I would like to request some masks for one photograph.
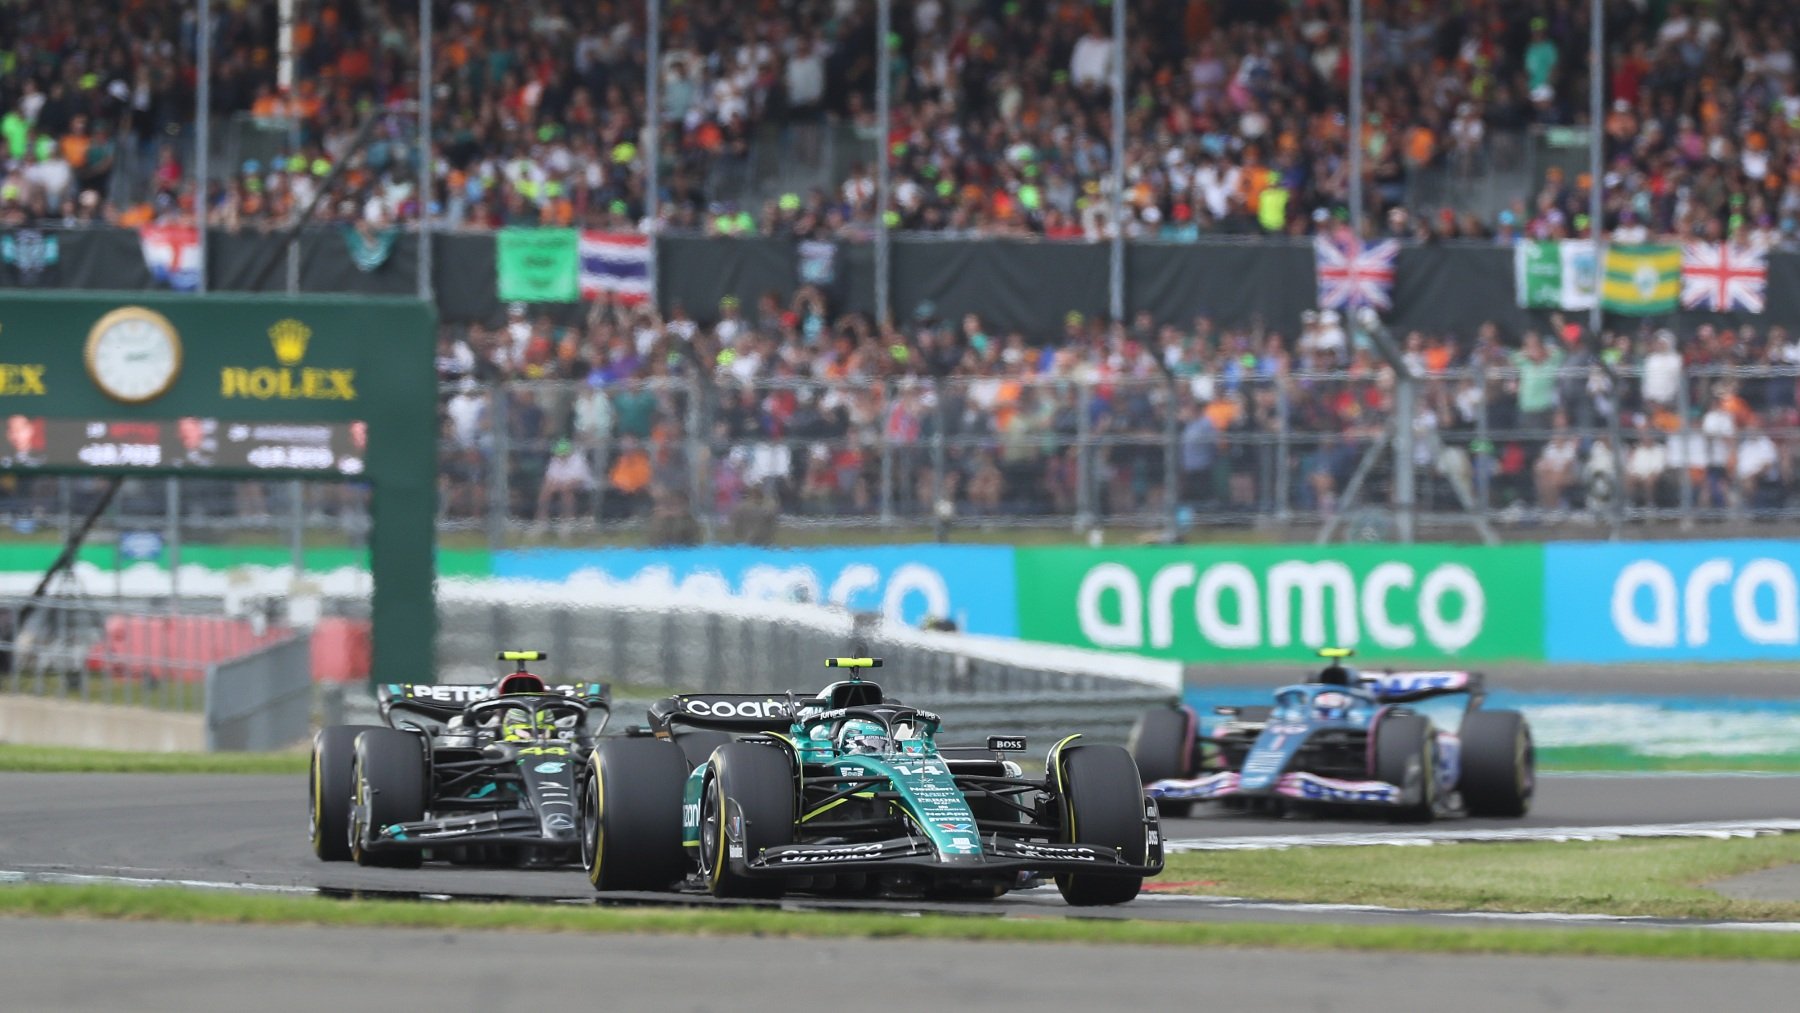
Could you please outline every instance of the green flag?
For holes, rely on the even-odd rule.
[[[505,228],[498,232],[496,255],[499,297],[502,301],[541,302],[574,302],[579,300],[579,233],[576,229],[553,228]]]
[[[1591,309],[1598,296],[1596,261],[1593,243],[1584,240],[1557,242],[1519,242],[1515,247],[1515,286],[1518,305],[1527,308],[1555,308],[1567,310]]]
[[[1602,301],[1604,308],[1609,311],[1641,316],[1674,312],[1680,291],[1681,249],[1674,245],[1610,246],[1606,251]]]

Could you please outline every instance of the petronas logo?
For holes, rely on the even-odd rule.
[[[268,331],[277,358],[284,366],[296,366],[304,357],[311,333],[310,328],[296,319],[288,318],[276,322]]]

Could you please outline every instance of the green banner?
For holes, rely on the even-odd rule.
[[[1368,660],[1542,660],[1542,547],[1358,546],[1352,545],[1097,549],[1021,548],[1014,552],[1022,639],[1121,650],[1194,662],[1299,661],[1321,646],[1354,646]]]
[[[239,566],[286,567],[292,564],[291,549],[285,546],[259,545],[198,545],[181,547],[182,566],[196,566],[215,571],[226,571]],[[42,573],[62,550],[60,543],[0,545],[0,573]],[[483,578],[493,575],[492,556],[486,549],[468,550],[439,549],[436,554],[438,577]],[[303,568],[310,573],[328,573],[345,567],[364,571],[370,567],[367,550],[337,547],[308,547],[303,554]],[[135,565],[131,560],[121,560],[113,545],[98,541],[82,546],[77,560],[105,571]],[[167,550],[156,565],[166,569],[169,556]]]
[[[506,228],[497,233],[496,259],[499,296],[504,301],[545,302],[574,302],[579,300],[579,234],[575,229],[552,228]]]

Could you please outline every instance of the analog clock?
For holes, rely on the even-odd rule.
[[[161,314],[139,307],[124,307],[104,315],[90,331],[85,348],[85,361],[90,377],[101,390],[117,401],[132,404],[148,402],[165,393],[174,383],[182,363],[182,348],[178,334],[170,322]]]

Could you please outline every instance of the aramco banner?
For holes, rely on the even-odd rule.
[[[1356,647],[1373,660],[1540,660],[1544,657],[1543,614],[1544,550],[1539,546],[1504,547],[1355,545],[1322,547],[1276,546],[1157,547],[1104,549],[1015,549],[1019,636],[1029,640],[1120,650],[1196,662],[1298,662],[1323,645]]]

